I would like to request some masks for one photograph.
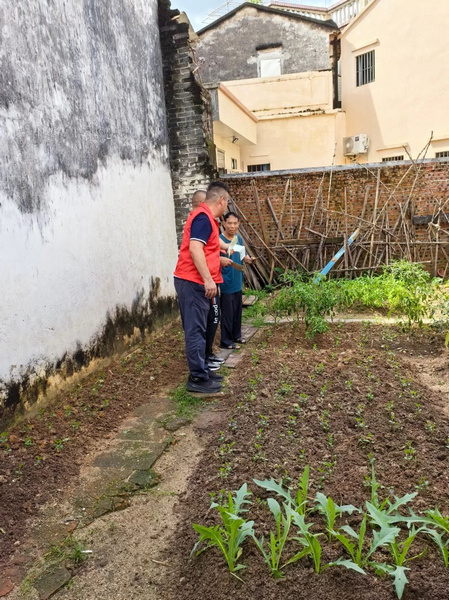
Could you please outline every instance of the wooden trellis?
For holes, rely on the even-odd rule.
[[[302,197],[294,196],[291,176],[287,178],[282,199],[277,197],[278,213],[273,198],[263,196],[256,179],[251,180],[251,194],[255,209],[250,218],[238,200],[233,199],[233,208],[240,217],[240,231],[249,253],[258,257],[258,261],[250,268],[245,269],[248,285],[257,289],[276,280],[280,272],[290,269],[298,269],[310,274],[321,270],[343,246],[345,254],[332,271],[333,275],[352,277],[364,272],[374,272],[394,260],[403,259],[422,263],[435,275],[445,276],[449,262],[449,197],[445,200],[435,200],[433,214],[417,217],[415,190],[422,174],[423,160],[430,144],[430,140],[418,159],[413,160],[397,183],[392,187],[381,181],[381,169],[373,170],[368,166],[360,165],[369,175],[361,203],[348,202],[348,188],[343,188],[343,198],[338,207],[333,196],[332,183],[332,170],[323,173],[314,198],[310,198],[308,190],[302,191]],[[411,177],[412,182],[405,199],[401,187],[405,179]],[[359,234],[351,246],[347,244],[349,236],[358,228]],[[370,194],[375,190],[374,200],[369,201]],[[353,206],[363,206],[357,211]],[[417,236],[417,225],[421,229]]]

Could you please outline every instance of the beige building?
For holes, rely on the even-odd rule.
[[[339,27],[343,27],[353,18],[360,13],[371,0],[341,0],[334,3],[328,8],[317,7],[275,0],[268,3],[270,7],[283,9],[287,11],[294,12],[307,16],[323,20],[333,20]]]
[[[214,107],[214,138],[220,172],[230,173],[342,165],[356,161],[362,163],[413,159],[424,155],[423,150],[431,138],[426,158],[449,158],[449,47],[446,40],[446,30],[449,25],[449,0],[434,0],[431,10],[424,0],[345,0],[323,9],[272,1],[271,8],[243,5],[199,32],[198,55],[205,54],[202,74],[212,95]],[[307,55],[318,51],[320,63],[306,63]],[[218,39],[222,45],[232,49],[217,53],[213,40]],[[330,16],[347,25],[339,32]],[[279,17],[283,10],[291,15],[290,23]],[[294,45],[300,49],[295,57]]]
[[[275,170],[321,166],[334,163],[335,139],[342,139],[344,134],[344,116],[341,111],[333,108],[333,96],[332,73],[327,70],[274,77],[228,81],[217,85],[212,84],[207,86],[213,98],[214,138],[217,150],[218,169],[231,172]]]
[[[222,172],[260,171],[325,165],[332,163],[335,149],[334,140],[344,134],[341,110],[337,110],[337,54],[330,50],[330,34],[336,45],[338,28],[333,21],[248,3],[243,3],[198,32],[199,41],[196,51],[202,79],[211,93],[214,111],[214,140],[216,147],[218,169]]]
[[[449,0],[437,0],[431,3],[421,0],[373,0],[341,33],[341,78],[342,108],[346,115],[346,136],[366,134],[369,140],[368,152],[357,156],[358,162],[379,162],[383,160],[398,160],[418,157],[434,132],[427,154],[428,158],[449,156],[449,47],[447,43],[447,32],[449,25]]]

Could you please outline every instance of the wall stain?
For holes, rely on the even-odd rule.
[[[109,357],[121,352],[135,343],[135,330],[140,331],[139,341],[144,338],[166,319],[174,315],[177,306],[176,299],[171,296],[160,296],[160,279],[152,277],[149,294],[142,289],[135,295],[130,309],[124,306],[117,306],[113,314],[107,313],[103,328],[88,346],[83,346],[78,342],[76,349],[73,353],[66,353],[58,360],[49,362],[43,373],[40,368],[38,377],[31,364],[19,381],[3,382],[3,409],[0,400],[0,431],[6,428],[15,419],[24,415],[37,401],[46,396],[48,389],[48,380],[51,376],[58,375],[64,380],[80,371],[83,367],[87,367],[92,360]]]
[[[62,172],[66,177],[92,180],[100,165],[105,165],[109,156],[118,156],[137,165],[158,160],[168,165],[168,137],[164,111],[164,97],[156,2],[138,4],[133,0],[91,0],[48,2],[41,0],[20,0],[14,8],[12,17],[0,7],[0,20],[2,24],[2,44],[0,48],[0,109],[0,128],[4,135],[0,149],[0,192],[11,198],[23,214],[39,213],[45,206],[45,189],[52,175]]]

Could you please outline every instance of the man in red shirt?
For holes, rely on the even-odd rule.
[[[187,391],[206,393],[216,393],[222,388],[219,376],[211,375],[207,366],[205,354],[207,317],[210,309],[210,300],[217,296],[217,285],[223,281],[221,277],[219,227],[217,219],[226,212],[229,196],[229,190],[225,184],[215,180],[208,186],[204,202],[188,218],[185,225],[178,261],[174,274],[175,284],[185,337],[186,353],[190,374],[186,386]]]

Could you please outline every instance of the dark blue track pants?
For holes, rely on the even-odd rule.
[[[236,341],[241,338],[242,301],[242,300],[242,291],[232,293],[221,293],[221,346],[231,346]]]
[[[178,296],[178,300],[185,337],[185,342],[186,356],[190,372],[192,376],[208,380],[209,376],[205,362],[206,338],[206,332],[207,320],[211,304],[211,301],[205,297],[205,287],[199,284],[178,278],[174,278],[175,288]]]

